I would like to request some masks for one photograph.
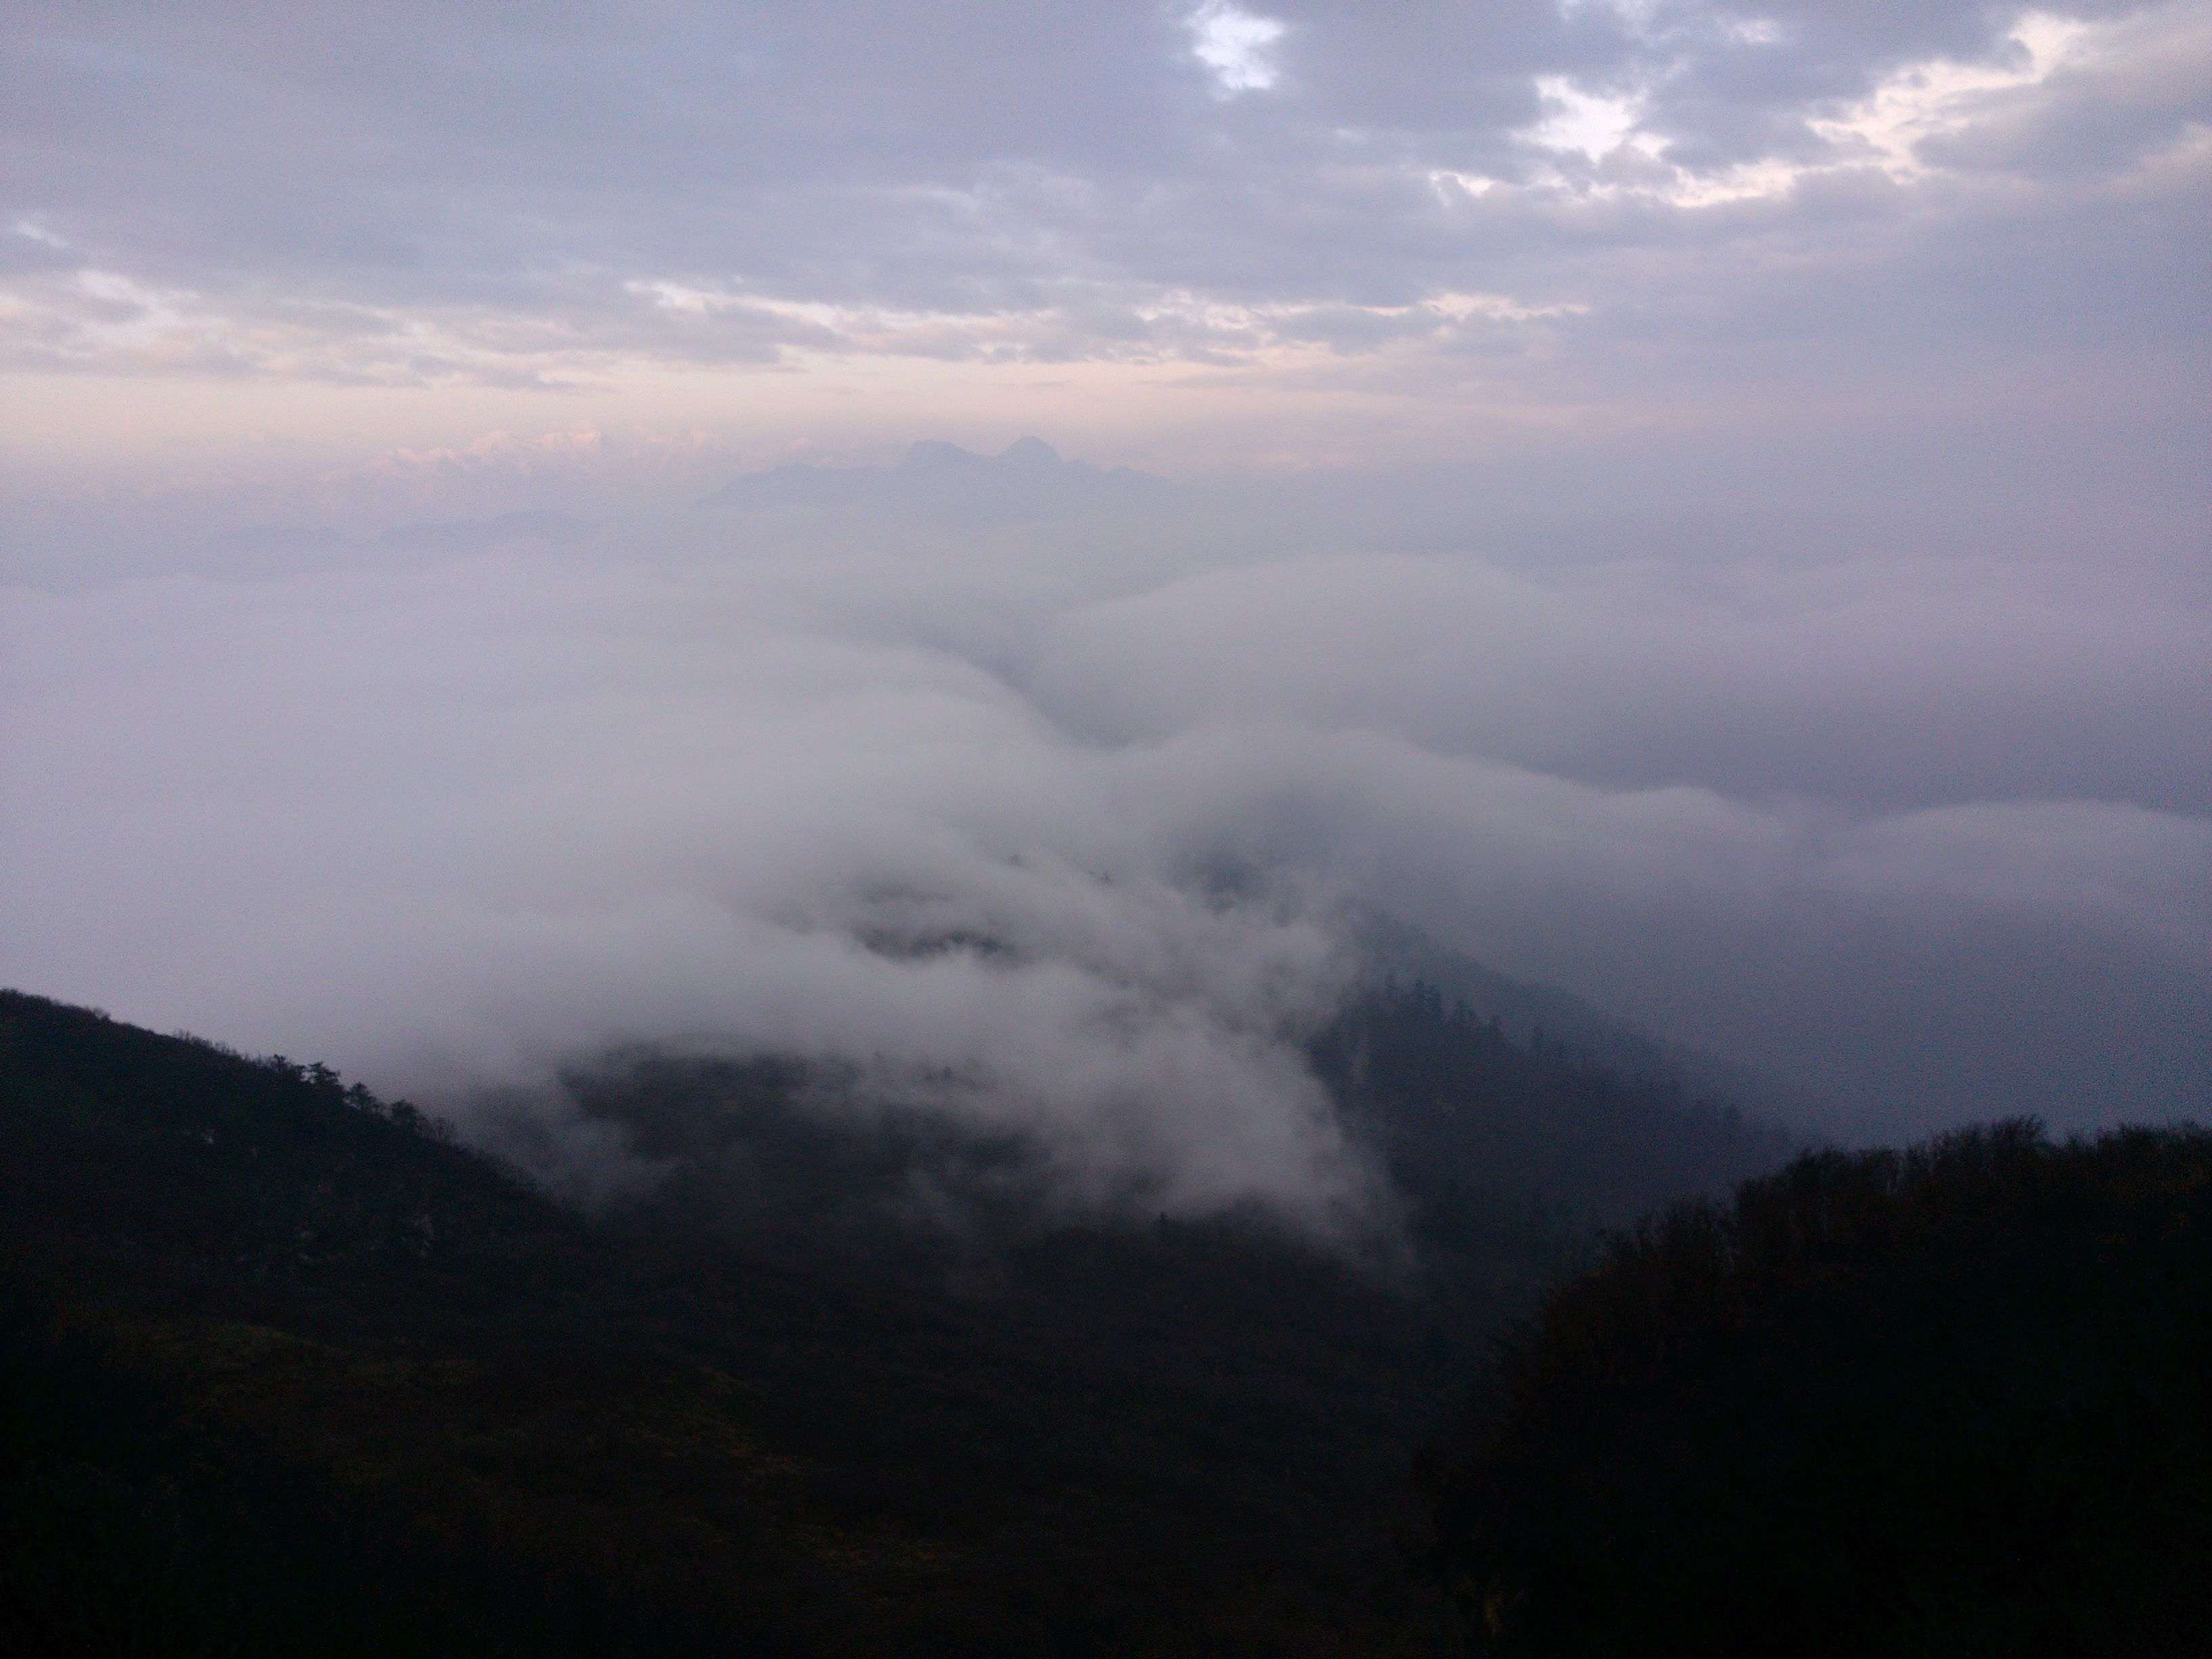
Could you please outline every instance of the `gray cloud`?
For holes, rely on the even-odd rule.
[[[1510,301],[1546,356],[1651,327],[1668,289],[1697,293],[1703,319],[1674,308],[1663,330],[1678,343],[1742,337],[1746,309],[1862,336],[1930,292],[1958,301],[1945,319],[2034,315],[2036,291],[2054,283],[2108,324],[2202,353],[2181,291],[2203,294],[2197,239],[2095,235],[2100,219],[2203,217],[2212,99],[2212,28],[2202,3],[2029,15],[1979,5],[1732,10],[1697,6],[1304,5],[1217,11],[1262,31],[1273,78],[1224,98],[1186,9],[999,6],[467,9],[272,8],[264,13],[19,8],[8,27],[7,220],[16,224],[10,361],[23,367],[513,384],[602,372],[613,361],[770,362],[792,350],[1197,358],[1322,339],[1350,350],[1413,331],[1389,313],[1468,293]],[[1449,356],[1464,330],[1443,326],[1418,344]],[[2031,332],[2055,344],[2075,319],[2046,316]],[[1926,266],[1971,265],[1929,284]]]
[[[1127,485],[1025,448],[1008,459],[756,479],[690,512],[285,545],[276,575],[163,576],[8,591],[10,794],[2,978],[255,1044],[325,1054],[380,1082],[459,1098],[472,1083],[543,1083],[560,1060],[608,1042],[659,1039],[838,1056],[892,1087],[1042,1136],[1077,1191],[1149,1190],[1164,1207],[1200,1210],[1258,1194],[1317,1216],[1356,1200],[1365,1178],[1295,1054],[1349,973],[1344,905],[1376,906],[1518,973],[1567,984],[1647,1023],[1830,1091],[1873,1133],[2019,1109],[2077,1121],[2191,1109],[2212,1079],[2212,810],[2200,775],[2207,606],[2087,573],[1960,562],[1601,562],[1532,568],[1465,555],[1239,549],[1215,533],[1243,516],[1198,489]],[[1268,872],[1264,883],[1221,889],[1224,867]]]

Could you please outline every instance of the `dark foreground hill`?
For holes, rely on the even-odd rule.
[[[1413,1511],[1408,1468],[1497,1329],[1583,1247],[1559,1216],[1596,1200],[1516,1188],[1510,1163],[1432,1170],[1407,1206],[1411,1236],[1359,1262],[1291,1238],[1261,1218],[1073,1224],[1004,1201],[933,1231],[868,1195],[909,1190],[917,1157],[946,1147],[915,1124],[857,1137],[808,1117],[777,1067],[638,1057],[599,1068],[586,1103],[637,1133],[690,1136],[661,1191],[588,1218],[328,1072],[133,1029],[93,1012],[4,992],[0,1022],[0,1639],[17,1650],[85,1653],[1415,1654],[1449,1646],[1450,1612],[1401,1546]],[[1600,1138],[1668,1127],[1662,1104],[1555,1056],[1530,1058],[1521,1099],[1506,1048],[1481,1038],[1439,1123],[1516,1122],[1592,1101],[1626,1109]],[[1392,1043],[1426,1054],[1454,1016],[1413,994],[1338,1056],[1371,1122],[1415,1085]],[[1714,1184],[1769,1143],[1685,1108],[1668,1174]],[[1403,1143],[1431,1166],[1458,1154],[1431,1122]],[[954,1164],[1007,1154],[955,1146]]]
[[[1948,1136],[1908,1153],[1815,1154],[1743,1188],[1732,1205],[1691,1204],[1615,1242],[1599,1268],[1559,1291],[1509,1353],[1494,1395],[1434,1479],[1445,1561],[1487,1652],[1704,1659],[1771,1654],[2027,1659],[2212,1653],[2212,1133],[2128,1131],[2062,1146],[2016,1123]]]

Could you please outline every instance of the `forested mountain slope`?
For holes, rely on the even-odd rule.
[[[1955,1133],[1906,1152],[1815,1153],[1741,1188],[1729,1204],[1689,1204],[1613,1242],[1599,1267],[1559,1290],[1508,1348],[1494,1388],[1436,1468],[1442,1554],[1483,1651],[1501,1656],[1601,1653],[1631,1659],[1732,1659],[1765,1655],[2151,1659],[2204,1652],[2212,1626],[2212,1132],[2137,1129],[2055,1146],[2027,1122]]]
[[[257,1060],[11,992],[0,994],[0,1229],[7,1299],[0,1498],[9,1543],[0,1635],[75,1652],[1429,1653],[1450,1639],[1445,1607],[1399,1544],[1412,1516],[1407,1469],[1498,1328],[1584,1248],[1559,1212],[1590,1197],[1506,1180],[1518,1142],[1408,1200],[1410,1248],[1331,1254],[1255,1217],[1182,1224],[1132,1217],[1082,1222],[1022,1205],[1018,1182],[973,1184],[963,1225],[920,1224],[895,1202],[918,1168],[956,1169],[994,1155],[918,1121],[862,1134],[809,1113],[779,1067],[633,1054],[599,1066],[586,1097],[672,1164],[650,1197],[586,1218],[320,1068]],[[1516,1107],[1494,1055],[1451,1075],[1460,1115]],[[1376,1031],[1452,1020],[1418,996],[1364,1035],[1364,1089],[1389,1073]],[[1536,1056],[1551,1112],[1614,1085]]]
[[[1690,1097],[1723,1100],[1747,1112],[1786,1121],[1804,1130],[1837,1121],[1837,1107],[1811,1092],[1717,1054],[1656,1036],[1565,990],[1509,975],[1380,912],[1358,915],[1353,929],[1373,984],[1426,985],[1449,1009],[1463,1006],[1477,1022],[1496,1025],[1503,1037],[1518,1047],[1541,1042],[1569,1052],[1587,1067],[1609,1072],[1624,1081],[1674,1083]]]
[[[1541,1032],[1516,1042],[1497,1018],[1482,1018],[1424,982],[1387,983],[1352,1001],[1313,1044],[1313,1059],[1353,1127],[1382,1149],[1399,1184],[1429,1212],[1474,1200],[1495,1204],[1533,1198],[1581,1222],[1622,1226],[1646,1211],[1683,1197],[1716,1191],[1778,1164],[1793,1148],[1790,1135],[1721,1100],[1694,1095],[1663,1069],[1639,1073],[1613,1067]]]

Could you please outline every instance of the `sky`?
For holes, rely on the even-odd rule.
[[[0,980],[254,1047],[318,1056],[451,1107],[614,1040],[668,1040],[840,1055],[1041,1139],[1083,1188],[1144,1182],[1193,1211],[1255,1194],[1325,1207],[1362,1179],[1296,1046],[1356,976],[1346,919],[1369,908],[1829,1098],[1838,1133],[1888,1138],[2015,1109],[2068,1127],[2199,1114],[2212,1091],[2212,5],[1565,3],[10,7],[0,36]]]

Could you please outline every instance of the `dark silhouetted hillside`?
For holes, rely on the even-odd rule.
[[[1411,1242],[1325,1251],[1262,1217],[1070,1218],[1024,1176],[1024,1152],[910,1113],[861,1125],[811,1111],[788,1065],[631,1053],[578,1074],[579,1099],[670,1167],[654,1192],[588,1218],[323,1068],[245,1056],[15,993],[0,994],[0,1266],[4,1266],[0,1598],[19,1647],[76,1653],[1437,1653],[1453,1644],[1449,1609],[1401,1546],[1414,1513],[1409,1468],[1497,1328],[1587,1249],[1568,1214],[1604,1207],[1571,1156],[1529,1182],[1496,1161],[1447,1180],[1450,1144],[1406,1117],[1427,1174],[1407,1188]],[[1458,1115],[1527,1116],[1521,1080],[1436,1003],[1413,996],[1362,1025],[1364,1107],[1376,1132],[1426,1085],[1392,1069],[1386,1030],[1483,1048],[1448,1077]],[[1531,1060],[1549,1111],[1613,1100],[1612,1082],[1556,1055]],[[1732,1167],[1692,1168],[1705,1118],[1655,1176],[1708,1188]],[[1610,1158],[1642,1121],[1631,1114],[1605,1130]]]
[[[1434,1484],[1442,1559],[1488,1651],[1502,1655],[1733,1656],[2158,1656],[2205,1652],[2212,1622],[2212,1135],[2197,1129],[2122,1132],[2053,1146],[2030,1125],[1951,1134],[1908,1153],[1815,1154],[1743,1188],[1733,1204],[1684,1206],[1615,1242],[1601,1267],[1557,1292],[1510,1352],[1493,1397],[1440,1466]]]

